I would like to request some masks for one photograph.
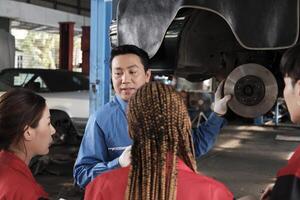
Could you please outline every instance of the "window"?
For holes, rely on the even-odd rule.
[[[17,73],[19,74],[15,74],[13,77],[13,82],[12,86],[15,87],[21,87],[25,86],[25,85],[34,75],[35,74],[27,73]]]

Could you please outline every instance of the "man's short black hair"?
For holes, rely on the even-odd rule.
[[[287,50],[283,55],[281,59],[280,66],[281,71],[284,77],[285,76],[290,77],[293,81],[294,84],[297,80],[300,80],[300,45],[297,45]]]
[[[110,65],[111,66],[113,58],[119,55],[129,54],[133,54],[137,55],[140,59],[142,64],[143,64],[145,72],[149,69],[150,61],[150,59],[147,52],[146,52],[142,49],[134,45],[121,45],[116,47],[111,50]]]

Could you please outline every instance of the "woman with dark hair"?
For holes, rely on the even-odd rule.
[[[283,92],[285,101],[290,114],[291,122],[299,124],[300,122],[300,46],[298,45],[286,51],[282,56],[280,65],[282,74],[283,74],[285,85],[284,92]],[[300,200],[300,146],[298,146],[294,153],[286,165],[277,172],[277,178],[275,184],[271,184],[267,186],[262,195],[261,200]]]
[[[210,200],[234,200],[231,192],[222,184],[208,177],[197,173],[196,164],[191,131],[191,123],[184,103],[181,97],[172,87],[159,83],[148,83],[141,87],[129,101],[127,117],[129,126],[129,134],[133,141],[131,152],[132,158],[132,165],[129,167],[118,169],[103,174],[99,176],[86,187],[85,199],[91,200],[96,199],[100,200],[104,199],[117,200],[121,199],[140,200],[167,200],[180,199],[189,200],[193,199]]]
[[[56,132],[50,122],[50,114],[44,98],[26,89],[13,89],[0,96],[0,178],[0,199],[15,200],[28,200],[47,199],[48,197],[47,193],[43,190],[41,186],[37,184],[28,166],[29,163],[32,158],[37,155],[46,155],[49,151],[49,147],[52,141],[52,135]]]

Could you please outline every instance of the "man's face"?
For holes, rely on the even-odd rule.
[[[284,98],[288,108],[292,122],[296,123],[300,123],[300,81],[297,81],[294,85],[292,79],[289,77],[285,77],[284,80],[285,84],[284,93]]]
[[[123,100],[128,101],[132,95],[136,92],[136,90],[142,86],[146,83],[149,82],[151,74],[150,69],[146,72],[144,71],[144,67],[140,59],[137,55],[133,54],[125,54],[123,55],[119,55],[113,58],[112,63],[112,80],[114,89],[117,95],[121,97]]]

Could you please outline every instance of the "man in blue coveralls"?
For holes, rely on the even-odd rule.
[[[107,171],[120,167],[125,167],[129,165],[131,161],[131,147],[132,141],[128,134],[128,128],[126,114],[126,109],[127,103],[130,98],[136,91],[141,86],[150,81],[151,72],[149,69],[149,57],[147,53],[138,47],[131,45],[123,45],[112,49],[111,55],[111,71],[113,86],[116,94],[113,100],[109,102],[99,109],[89,118],[81,145],[79,151],[77,159],[75,163],[73,175],[76,182],[82,189],[98,175]],[[211,114],[206,122],[193,131],[193,136],[195,152],[197,157],[201,156],[211,149],[220,130],[224,124],[224,120],[221,116],[227,112],[227,103],[230,99],[230,96],[226,96],[222,99],[217,97],[221,94],[220,86],[216,93],[217,94],[212,114]]]

